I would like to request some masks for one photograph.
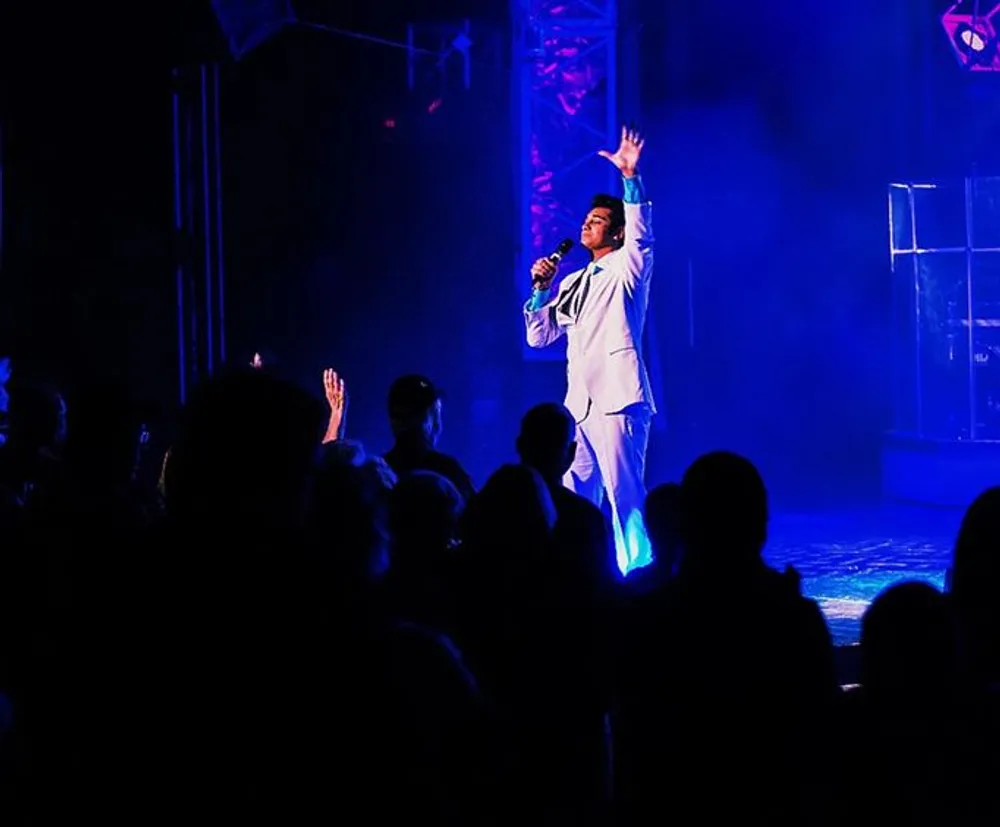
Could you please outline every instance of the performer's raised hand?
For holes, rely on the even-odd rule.
[[[550,288],[553,280],[557,274],[558,264],[548,257],[536,259],[531,268],[532,285],[541,290],[546,290]]]
[[[626,178],[635,175],[638,163],[644,144],[644,140],[638,131],[623,126],[620,144],[617,150],[613,153],[606,150],[601,150],[597,153],[615,165]]]

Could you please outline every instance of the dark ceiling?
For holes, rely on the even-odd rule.
[[[25,67],[45,62],[51,74],[79,69],[82,62],[174,65],[180,61],[199,61],[224,55],[225,43],[210,0],[148,0],[140,4],[120,0],[106,0],[102,3],[66,4],[31,3],[5,4],[0,14],[0,54],[5,76],[22,75]],[[507,0],[423,0],[413,3],[400,3],[396,0],[367,0],[358,3],[339,0],[300,0],[292,4],[297,19],[393,40],[402,38],[405,25],[411,22],[447,22],[470,17],[481,23],[503,25],[509,16]]]

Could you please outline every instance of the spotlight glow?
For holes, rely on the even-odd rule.
[[[997,21],[1000,14],[1000,2],[994,4],[990,7],[972,0],[962,0],[949,8],[942,16],[942,23],[959,63],[970,71],[983,72],[1000,72],[1000,41],[997,30]],[[986,12],[981,7],[977,10],[978,6],[986,7]]]

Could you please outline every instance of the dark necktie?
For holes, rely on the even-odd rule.
[[[593,270],[592,265],[588,265],[584,273],[581,277],[573,302],[572,309],[572,314],[574,319],[578,319],[582,310],[589,291]]]

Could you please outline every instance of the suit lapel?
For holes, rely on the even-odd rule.
[[[574,300],[577,293],[580,289],[586,269],[584,269],[575,274],[565,282],[561,291],[561,295],[557,304],[557,311],[568,319],[575,320],[573,311],[575,304]]]

